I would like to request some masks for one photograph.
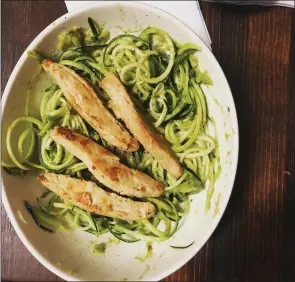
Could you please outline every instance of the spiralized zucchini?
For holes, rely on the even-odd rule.
[[[155,205],[157,211],[154,218],[130,222],[95,215],[80,209],[64,201],[52,192],[47,192],[37,201],[40,209],[36,213],[41,225],[52,226],[47,217],[55,219],[60,225],[60,219],[66,219],[73,229],[77,228],[98,236],[108,231],[122,241],[131,243],[141,240],[161,242],[170,238],[177,231],[179,220],[190,212],[189,196],[201,192],[208,183],[206,210],[210,209],[210,202],[214,189],[214,184],[221,171],[218,150],[218,139],[216,134],[209,134],[209,127],[215,128],[215,124],[209,120],[206,99],[201,87],[202,83],[212,84],[211,80],[206,72],[202,73],[199,68],[197,59],[194,54],[201,50],[199,46],[189,43],[182,45],[174,42],[166,32],[153,27],[147,28],[138,36],[127,34],[118,36],[106,43],[107,32],[96,24],[93,20],[89,19],[90,29],[83,34],[79,28],[71,28],[65,43],[58,46],[62,51],[57,61],[75,71],[87,81],[96,90],[108,107],[109,97],[98,88],[98,84],[110,70],[115,73],[124,84],[141,112],[152,120],[156,129],[164,135],[186,170],[178,180],[172,176],[147,152],[141,147],[137,152],[131,154],[120,151],[108,145],[72,108],[57,85],[53,85],[45,91],[40,107],[41,120],[27,114],[15,120],[8,129],[6,140],[7,150],[12,163],[1,162],[8,169],[17,168],[21,170],[40,169],[68,174],[79,178],[94,179],[84,164],[53,141],[49,135],[49,130],[57,125],[69,128],[91,138],[121,158],[128,166],[142,171],[165,184],[166,191],[163,197],[158,199],[152,198],[145,199]],[[21,122],[30,125],[18,136],[17,151],[13,151],[11,143],[12,133]],[[33,56],[39,60],[43,58],[32,51]]]
[[[70,105],[65,99],[60,89],[55,84],[53,86],[46,90],[40,105],[40,112],[41,120],[30,116],[28,112],[26,116],[17,119],[9,126],[6,137],[6,144],[8,153],[13,163],[7,163],[2,161],[2,166],[10,168],[15,167],[25,170],[30,170],[31,168],[35,168],[57,172],[62,172],[66,171],[69,174],[77,173],[81,170],[85,169],[85,166],[76,158],[72,155],[66,152],[62,146],[55,143],[49,135],[49,131],[56,125],[60,125],[79,132],[84,135],[89,136],[87,128],[85,123],[79,115],[75,113]],[[29,128],[25,129],[20,135],[18,141],[17,152],[13,152],[11,145],[11,136],[18,125],[25,122],[29,124]],[[27,139],[27,151],[25,154],[24,145]],[[29,98],[26,103],[30,103]]]

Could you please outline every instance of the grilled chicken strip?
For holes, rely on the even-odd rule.
[[[138,141],[129,134],[115,118],[105,107],[102,102],[97,96],[92,87],[82,78],[73,71],[67,67],[45,59],[42,63],[43,69],[52,77],[53,77],[62,90],[66,98],[71,105],[108,143],[120,149],[120,150],[133,152],[138,150]]]
[[[114,112],[118,119],[122,119],[129,130],[139,141],[148,152],[170,173],[177,178],[181,176],[183,172],[183,170],[177,158],[172,151],[168,143],[160,134],[156,132],[154,128],[146,122],[136,109],[136,107],[123,85],[120,81],[113,73],[109,73],[100,83],[100,87],[102,87],[111,98]]]
[[[151,203],[145,202],[140,202],[125,198],[113,193],[109,193],[100,188],[93,182],[72,178],[66,175],[50,173],[43,173],[38,178],[45,187],[54,192],[66,201],[85,210],[96,214],[127,220],[138,220],[148,218],[155,214],[155,208]]]
[[[71,130],[61,127],[56,127],[51,131],[50,135],[53,140],[61,145],[69,152],[74,155],[83,162],[98,181],[118,193],[123,195],[132,196],[140,198],[145,197],[159,197],[164,191],[164,185],[161,183],[151,178],[147,175],[139,171],[131,169],[120,163],[120,159],[92,140],[81,135]]]

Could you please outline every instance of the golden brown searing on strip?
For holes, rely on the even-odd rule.
[[[127,220],[138,220],[148,218],[155,214],[155,208],[151,203],[145,202],[140,202],[125,198],[114,193],[109,193],[97,186],[94,182],[73,178],[67,175],[51,173],[43,173],[38,178],[44,186],[58,195],[66,201],[72,204],[90,212],[104,216],[112,217]]]
[[[126,126],[130,131],[139,141],[143,146],[169,173],[178,178],[182,175],[183,171],[180,163],[175,155],[172,151],[168,143],[160,134],[156,132],[154,128],[146,122],[136,109],[135,105],[131,99],[124,86],[120,81],[113,73],[109,73],[100,83],[100,87],[104,89],[111,99],[114,106],[114,112],[118,118],[123,120]]]
[[[56,127],[51,131],[50,135],[53,140],[64,147],[69,152],[74,155],[83,162],[98,181],[119,194],[141,198],[146,197],[158,197],[162,195],[164,191],[164,185],[141,172],[130,168],[120,163],[119,158],[92,140],[73,131],[62,127]]]

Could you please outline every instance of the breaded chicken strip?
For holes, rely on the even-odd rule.
[[[138,220],[148,218],[155,214],[155,208],[151,203],[134,201],[120,196],[114,193],[109,193],[97,186],[94,182],[77,179],[66,175],[51,173],[43,173],[38,178],[44,186],[58,195],[63,199],[68,202],[83,209],[93,213],[105,216],[117,218],[125,220]]]
[[[119,158],[92,140],[73,131],[62,127],[56,127],[51,131],[50,135],[53,140],[64,147],[69,152],[74,155],[84,163],[97,180],[111,189],[122,195],[132,196],[140,198],[145,197],[158,197],[162,195],[164,191],[164,185],[141,172],[130,168],[120,163]]]
[[[183,172],[182,166],[175,155],[172,151],[168,143],[160,134],[156,132],[154,128],[146,122],[136,109],[135,105],[131,99],[124,86],[120,81],[113,73],[109,73],[100,83],[100,87],[104,89],[111,99],[114,106],[114,112],[118,119],[122,119],[127,127],[130,131],[150,154],[170,173],[177,178],[181,176]]]

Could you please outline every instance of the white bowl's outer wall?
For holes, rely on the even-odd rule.
[[[155,26],[167,31],[175,39],[180,42],[193,42],[201,46],[204,51],[197,53],[201,69],[207,69],[214,82],[214,86],[208,89],[204,89],[208,100],[210,116],[214,118],[217,124],[221,155],[222,171],[220,178],[216,184],[211,211],[205,216],[204,209],[206,195],[205,191],[193,197],[191,212],[181,224],[181,228],[171,240],[160,244],[153,244],[154,253],[152,258],[145,263],[141,263],[135,259],[135,255],[144,255],[146,250],[143,242],[132,244],[121,243],[117,245],[109,245],[105,255],[96,256],[91,252],[93,240],[97,242],[107,242],[108,235],[98,239],[84,232],[64,233],[59,232],[53,235],[45,232],[37,228],[23,206],[23,200],[29,200],[32,204],[43,189],[35,179],[35,175],[31,174],[23,178],[12,177],[2,172],[3,189],[2,197],[5,208],[12,224],[21,240],[33,255],[46,267],[54,273],[66,280],[102,280],[117,281],[126,278],[132,281],[139,279],[157,281],[169,275],[178,269],[194,256],[209,238],[215,229],[226,207],[232,190],[237,166],[238,152],[238,129],[236,112],[231,92],[225,77],[217,61],[206,46],[193,31],[177,19],[161,10],[145,4],[134,2],[104,2],[88,6],[61,17],[41,32],[29,46],[16,65],[5,89],[2,102],[3,122],[2,141],[6,132],[7,124],[24,112],[25,92],[33,74],[37,68],[36,63],[27,57],[27,50],[36,49],[47,54],[51,54],[55,46],[57,36],[61,30],[74,25],[86,26],[88,16],[92,17],[100,22],[106,23],[106,28],[110,29],[113,36],[122,32],[117,26],[132,30],[142,29],[148,26]],[[169,247],[171,245],[186,245],[194,241],[192,247],[182,250],[176,250]],[[219,213],[214,217],[214,204],[217,200],[220,193]],[[24,224],[17,215],[17,210],[22,213],[28,224]]]

